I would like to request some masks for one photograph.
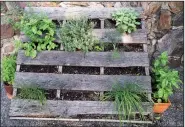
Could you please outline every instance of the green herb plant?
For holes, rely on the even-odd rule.
[[[39,100],[39,101],[43,106],[45,104],[46,100],[45,91],[43,89],[36,87],[32,87],[34,86],[30,87],[22,87],[20,91],[20,93],[18,93],[17,97],[22,99],[26,99]]]
[[[14,82],[14,77],[16,69],[16,56],[14,55],[9,55],[11,56],[7,56],[3,57],[2,62],[2,80],[6,83],[10,85],[12,85]]]
[[[30,56],[33,58],[35,58],[37,54],[37,51],[48,50],[50,50],[56,48],[57,46],[53,41],[55,40],[54,36],[56,27],[52,20],[50,19],[46,16],[42,14],[41,15],[35,14],[30,12],[30,13],[27,12],[26,14],[25,12],[21,18],[21,21],[16,23],[15,26],[16,28],[21,30],[21,31],[31,40],[27,42],[22,44],[21,47],[21,48],[25,49],[25,54],[26,56]]]
[[[136,31],[136,25],[138,25],[141,23],[136,21],[137,17],[138,19],[138,14],[135,10],[128,8],[124,8],[126,9],[122,9],[117,11],[112,14],[113,21],[114,19],[116,22],[117,30],[121,33],[132,33],[130,32]]]
[[[60,39],[65,51],[72,51],[81,50],[85,52],[88,52],[89,50],[93,50],[93,46],[98,43],[98,41],[92,34],[93,27],[93,23],[88,21],[89,20],[85,17],[83,17],[79,19],[73,19],[69,20],[62,24],[61,23],[61,27],[58,33],[58,36]]]
[[[120,57],[119,51],[118,50],[115,43],[114,45],[113,43],[113,47],[112,58],[115,59],[119,59]]]
[[[167,64],[168,64],[168,57],[167,52],[163,52],[154,62],[153,69],[152,67],[153,77],[154,81],[153,82],[157,91],[155,92],[154,93],[154,97],[157,101],[158,103],[165,102],[165,103],[168,102],[168,97],[173,94],[174,87],[175,88],[179,88],[179,83],[182,83],[179,76],[178,71],[173,70],[169,68]]]
[[[120,84],[122,83],[116,82],[113,85],[112,90],[104,94],[101,99],[102,100],[104,101],[112,99],[114,100],[114,104],[118,113],[119,119],[121,124],[123,119],[129,120],[133,114],[131,113],[137,110],[138,111],[139,111],[140,118],[144,120],[143,112],[144,110],[142,104],[142,99],[147,99],[147,97],[145,93],[143,93],[143,91],[139,86],[138,84],[128,83],[127,82],[124,86]]]

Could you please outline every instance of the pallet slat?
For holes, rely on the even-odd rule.
[[[21,99],[12,99],[11,102],[11,106],[9,114],[10,117],[15,116],[31,116],[56,117],[63,117],[65,118],[75,116],[79,114],[116,114],[118,113],[115,108],[115,104],[114,106],[113,102],[107,101],[72,101],[52,100],[47,100],[45,105],[42,106],[39,102],[40,101]],[[152,111],[152,107],[151,103],[147,102],[143,102],[142,104],[144,108],[144,114],[148,114]],[[134,113],[138,113],[137,109],[136,111],[135,109]]]
[[[19,51],[17,59],[17,64],[34,65],[47,65],[66,66],[83,66],[108,67],[120,67],[137,66],[148,67],[149,65],[148,53],[138,52],[120,52],[120,58],[112,58],[112,52],[89,52],[85,54],[82,52],[74,52],[54,51],[43,51],[39,53],[38,53],[37,57],[33,59],[30,57],[26,57],[23,50],[21,51]]]
[[[97,91],[110,91],[112,87],[113,84],[117,81],[121,82],[123,85],[127,82],[138,83],[145,91],[149,93],[151,92],[151,88],[150,83],[151,85],[151,80],[150,76],[133,76],[113,75],[92,75],[78,74],[80,75],[74,74],[61,74],[45,73],[41,73],[21,72],[16,72],[15,76],[15,80],[14,87],[16,87],[20,88],[23,86],[31,86],[35,85],[46,89],[59,89],[74,90],[78,90]]]
[[[68,8],[54,7],[25,7],[25,11],[28,12],[30,11],[36,13],[43,13],[47,15],[47,16],[53,20],[65,20],[70,19],[75,17],[78,18],[81,16],[87,16],[87,17],[92,19],[95,18],[105,19],[112,18],[111,14],[115,11],[124,8],[103,8],[95,7],[91,8],[87,7],[72,7]],[[134,7],[136,8],[131,8],[137,11],[141,17],[143,10],[141,7]]]
[[[131,44],[142,44],[147,43],[147,35],[146,30],[140,29],[138,29],[138,30],[134,32],[129,35],[130,37],[129,39],[125,38],[125,35],[124,38],[126,39],[122,40],[122,35],[115,29],[94,29],[92,32],[93,35],[102,42],[109,43],[123,43],[128,44],[126,43]],[[28,37],[27,38],[23,32],[22,32],[20,36],[21,41],[24,42],[28,42],[30,39]],[[60,39],[56,36],[55,35],[56,40],[55,41],[56,43],[60,43]],[[58,29],[57,31],[59,32]]]

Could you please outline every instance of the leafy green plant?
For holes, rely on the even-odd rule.
[[[16,23],[15,26],[16,28],[21,30],[28,38],[29,36],[30,41],[26,42],[28,43],[23,43],[21,46],[21,48],[25,49],[25,55],[27,56],[31,56],[32,58],[36,57],[37,53],[37,51],[48,50],[50,50],[56,48],[57,46],[53,41],[55,40],[54,36],[56,27],[52,20],[47,17],[48,16],[42,15],[44,14],[39,15],[32,13],[24,13],[22,17],[21,16],[21,21]]]
[[[138,14],[135,10],[127,8],[125,9],[119,10],[113,13],[112,16],[113,19],[117,21],[116,22],[117,30],[121,33],[130,33],[134,31],[136,31],[136,25],[139,25],[140,23],[141,22],[137,22],[136,19],[138,18]]]
[[[45,104],[46,100],[45,91],[43,89],[36,87],[22,87],[20,91],[20,93],[18,93],[17,97],[22,99],[26,99],[39,100],[39,101],[43,106]]]
[[[141,118],[144,119],[143,114],[143,112],[142,99],[146,99],[147,97],[145,93],[142,92],[144,91],[140,88],[138,84],[128,83],[127,82],[124,86],[120,84],[122,83],[117,82],[113,84],[112,91],[105,93],[101,99],[102,101],[113,99],[114,101],[115,106],[117,111],[118,111],[118,114],[120,122],[120,124],[123,119],[128,119],[128,121],[133,114],[131,113],[137,110],[138,111]]]
[[[16,69],[16,56],[14,55],[9,55],[11,56],[7,56],[3,57],[2,62],[2,78],[4,82],[10,84],[8,85],[12,85],[14,81],[14,77]]]
[[[116,44],[113,44],[113,49],[114,47],[112,54],[112,58],[115,59],[119,59],[120,57],[120,55],[117,48],[116,49]]]
[[[179,88],[179,83],[182,83],[179,76],[178,71],[173,70],[169,68],[167,64],[168,64],[168,57],[167,52],[163,52],[154,62],[154,64],[153,69],[152,67],[154,81],[155,87],[157,90],[158,91],[154,92],[154,98],[158,100],[156,101],[159,103],[164,102],[168,102],[168,97],[173,94],[173,89],[175,88]]]
[[[94,45],[97,44],[98,40],[92,35],[93,25],[93,23],[91,22],[89,23],[88,19],[84,17],[80,19],[74,19],[66,21],[66,23],[62,24],[58,34],[58,36],[60,39],[62,44],[63,44],[65,51],[72,51],[81,50],[85,52],[89,52],[87,51],[92,50]]]

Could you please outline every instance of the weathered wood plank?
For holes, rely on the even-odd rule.
[[[120,58],[112,58],[112,52],[89,52],[84,55],[84,53],[82,52],[74,52],[54,51],[43,51],[38,53],[37,57],[33,59],[30,57],[26,57],[23,50],[22,50],[20,51],[19,51],[17,59],[17,64],[34,65],[47,65],[66,66],[87,66],[114,67],[118,67],[145,66],[149,66],[149,62],[148,55],[147,53],[139,52],[120,52]]]
[[[145,91],[150,93],[151,91],[151,80],[150,76],[133,76],[113,75],[88,75],[82,74],[78,75],[74,74],[61,74],[45,73],[41,73],[21,72],[16,72],[15,75],[15,80],[14,87],[18,87],[19,88],[23,86],[36,86],[47,89],[57,89],[74,90],[78,90],[97,91],[110,91],[111,89],[113,84],[117,81],[124,85],[126,82],[130,82],[140,84],[140,87],[144,89]]]
[[[136,31],[130,34],[129,35],[129,40],[124,34],[124,36],[121,34],[115,29],[94,29],[93,31],[93,35],[99,39],[100,41],[105,42],[116,43],[135,44],[139,43],[137,44],[142,44],[147,43],[147,35],[146,30],[140,29],[139,29]],[[123,40],[121,39],[124,38]]]
[[[12,99],[11,102],[10,110],[9,115],[10,117],[15,116],[39,116],[39,115],[55,117],[62,117],[67,118],[75,116],[79,114],[118,114],[118,112],[116,111],[114,103],[109,101],[72,101],[52,100],[47,100],[45,105],[42,106],[39,102],[40,101],[21,99]],[[148,114],[152,112],[152,107],[151,103],[147,102],[143,102],[142,105],[144,109],[144,114]],[[132,112],[137,113],[138,113],[137,109],[136,109]]]
[[[27,12],[32,11],[30,12],[37,13],[43,13],[47,15],[50,19],[55,20],[67,20],[73,18],[78,18],[82,16],[85,16],[91,19],[98,18],[103,19],[112,18],[112,13],[123,8],[103,8],[95,7],[91,8],[87,7],[72,7],[68,8],[54,7],[26,7],[25,10]],[[134,7],[136,8],[131,8],[138,12],[140,16],[138,17],[141,17],[141,12],[142,14],[143,10],[141,7]]]
[[[117,43],[123,43],[127,44],[125,43],[142,44],[147,43],[147,35],[146,30],[140,29],[139,29],[136,31],[130,34],[130,39],[128,40],[129,39],[122,40],[122,36],[123,37],[118,31],[115,30],[117,29],[94,29],[92,33],[94,36],[102,42]],[[25,36],[23,32],[21,32],[20,38],[22,42],[28,42],[29,40],[29,38]],[[58,38],[56,34],[55,38],[56,38],[55,42],[57,43],[61,43],[60,42],[59,36]],[[59,32],[59,30],[56,31]],[[102,24],[103,26],[103,23]],[[62,48],[63,50],[63,47]]]
[[[50,120],[65,121],[79,121],[94,122],[118,122],[119,124],[120,120],[112,119],[78,119],[70,118],[72,119],[68,118],[42,118],[28,117],[10,117],[10,119],[14,119],[21,120],[19,119],[24,120]],[[147,124],[152,124],[152,121],[145,121],[131,120],[122,120],[123,123],[139,123],[137,124],[141,123],[142,125],[142,123]]]

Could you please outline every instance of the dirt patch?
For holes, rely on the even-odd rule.
[[[21,65],[20,68],[20,72],[30,72],[45,73],[57,73],[58,71],[58,67],[57,66],[53,66],[39,65]]]
[[[89,101],[99,101],[100,99],[99,100],[100,94],[99,92],[89,91],[67,91],[61,90],[61,95],[60,99],[63,100],[74,100]]]
[[[57,90],[53,90],[52,89],[48,90],[45,90],[46,99],[51,100],[56,99],[56,96]]]
[[[104,70],[104,74],[107,75],[145,75],[145,68],[143,67],[105,67]]]
[[[99,75],[100,73],[100,68],[98,67],[84,67],[70,66],[63,66],[63,72],[61,73],[68,74],[88,74]]]

